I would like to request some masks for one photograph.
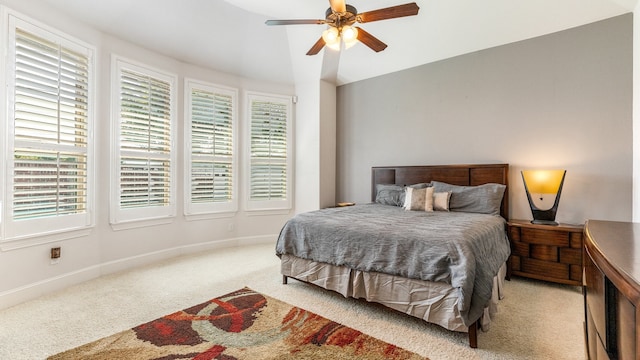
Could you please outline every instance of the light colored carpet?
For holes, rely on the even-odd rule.
[[[32,301],[0,311],[0,359],[43,359],[48,356],[112,334],[176,311],[247,286],[257,291],[311,311],[432,359],[584,359],[583,316],[583,302],[579,287],[564,286],[516,278],[506,282],[506,296],[500,303],[499,310],[489,332],[479,332],[479,349],[470,349],[467,344],[467,334],[450,332],[441,328],[364,301],[344,298],[340,295],[292,280],[286,285],[282,285],[278,259],[274,254],[274,245],[268,244],[216,250],[196,255],[186,256],[121,273],[102,277]]]

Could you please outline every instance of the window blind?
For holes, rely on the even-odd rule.
[[[13,219],[18,220],[86,213],[88,197],[87,180],[87,168],[89,89],[89,56],[65,47],[16,27],[15,32],[15,80],[13,137]]]
[[[191,92],[191,159],[191,203],[231,202],[233,198],[233,153],[234,149],[233,138],[233,97],[228,94],[223,94],[194,88]]]
[[[140,73],[122,69],[120,79],[120,207],[124,209],[145,207],[164,206],[170,204],[171,188],[171,86],[168,82]]]
[[[288,147],[287,138],[288,104],[284,102],[259,99],[252,99],[250,108],[250,199],[255,201],[270,200],[285,200],[287,196],[287,173],[288,169],[287,165]]]

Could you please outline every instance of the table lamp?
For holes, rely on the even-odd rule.
[[[526,193],[530,206],[533,217],[532,224],[558,225],[555,219],[566,171],[567,170],[521,170]],[[542,210],[535,205],[530,194],[540,194],[540,200],[543,200],[543,195],[555,195],[555,200],[553,205],[550,209]]]

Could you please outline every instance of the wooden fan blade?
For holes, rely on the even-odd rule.
[[[309,56],[318,54],[321,49],[325,46],[325,42],[323,38],[321,36],[319,39],[311,48],[306,54],[306,55],[310,55]]]
[[[345,0],[329,0],[330,6],[334,13],[342,13],[346,12],[346,4]]]
[[[325,24],[325,20],[300,19],[294,20],[268,20],[264,23],[267,25],[294,25],[315,24]]]
[[[387,45],[369,33],[363,30],[362,28],[358,27],[357,39],[364,44],[376,52],[379,52],[385,49]]]
[[[406,4],[366,12],[356,15],[357,22],[363,23],[408,16],[417,15],[419,10],[418,6],[415,2]]]

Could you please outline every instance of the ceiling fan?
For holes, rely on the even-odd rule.
[[[354,23],[363,23],[383,20],[408,16],[417,15],[419,10],[418,6],[415,2],[359,13],[354,6],[345,3],[345,0],[329,0],[330,6],[326,11],[325,15],[325,19],[313,20],[302,19],[288,20],[267,20],[266,25],[298,25],[307,24],[328,25],[322,36],[311,48],[306,55],[316,55],[326,45],[334,49],[340,49],[341,39],[345,46],[349,47],[358,41],[364,44],[376,52],[384,50],[387,46],[386,44],[361,28],[352,26]]]

